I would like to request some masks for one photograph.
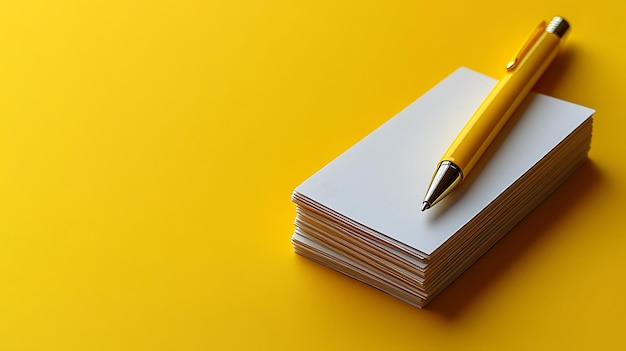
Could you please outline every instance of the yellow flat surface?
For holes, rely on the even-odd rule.
[[[492,350],[617,349],[626,347],[626,247],[625,214],[626,134],[625,1],[576,1],[369,1],[333,0],[311,1],[37,1],[25,0],[0,3],[0,350],[303,350],[355,349]],[[416,309],[383,293],[295,255],[290,244],[295,207],[289,200],[294,187],[461,65],[499,78],[505,65],[537,22],[555,15],[565,16],[573,26],[566,47],[535,90],[597,109],[590,162],[424,310]]]

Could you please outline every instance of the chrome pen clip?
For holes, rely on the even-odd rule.
[[[526,54],[527,54],[543,32],[544,32],[547,26],[546,22],[542,21],[537,28],[533,30],[526,41],[522,46],[515,57],[507,64],[506,68],[509,72],[514,70],[522,60]]]

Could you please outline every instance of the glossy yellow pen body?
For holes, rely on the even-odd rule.
[[[555,17],[547,26],[544,22],[536,29],[515,58],[507,67],[507,73],[496,85],[472,116],[444,154],[438,165],[422,205],[422,211],[431,207],[442,199],[466,177],[491,143],[552,61],[558,52],[564,35],[569,28],[569,24],[561,17]]]

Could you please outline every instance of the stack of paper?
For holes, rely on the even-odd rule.
[[[543,95],[531,93],[465,181],[440,203],[425,212],[420,211],[422,200],[439,159],[459,131],[495,84],[495,80],[465,68],[460,68],[394,117],[312,176],[296,188],[292,197],[297,206],[296,227],[292,240],[297,253],[364,282],[418,307],[422,307],[445,288],[563,182],[586,160],[591,138],[593,110]]]

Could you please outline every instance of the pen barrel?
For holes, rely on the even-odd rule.
[[[461,169],[464,177],[470,172],[487,148],[528,94],[531,89],[553,60],[558,51],[561,41],[559,36],[548,32],[543,32],[526,56],[513,71],[507,73],[496,85],[466,124],[443,156],[442,160],[451,161]]]

